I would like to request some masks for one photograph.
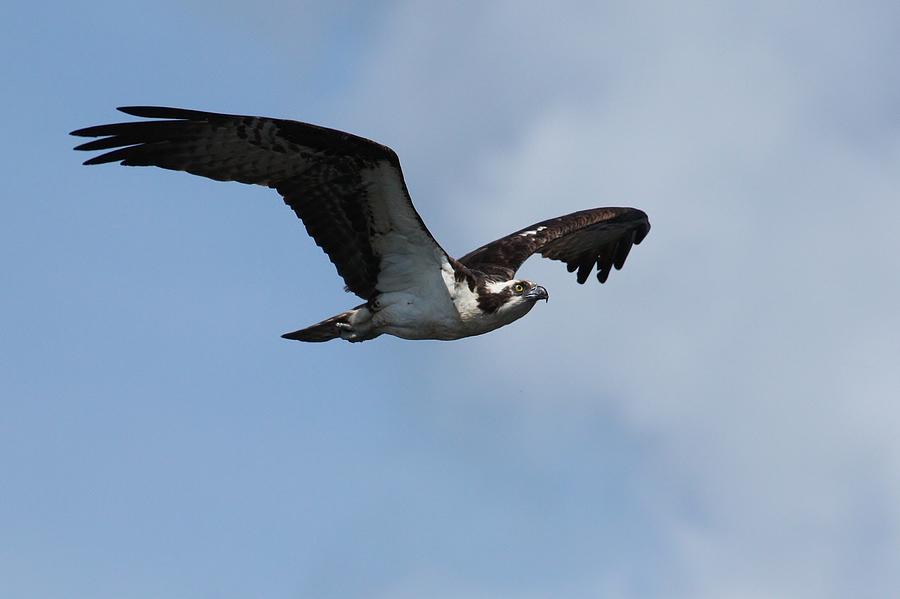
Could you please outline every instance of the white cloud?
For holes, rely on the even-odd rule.
[[[550,216],[596,205],[634,205],[647,209],[655,229],[608,285],[579,287],[558,263],[534,260],[524,266],[528,276],[546,283],[553,299],[522,322],[468,346],[478,353],[470,365],[476,389],[529,383],[551,404],[520,407],[540,417],[523,419],[521,450],[540,453],[548,418],[574,420],[610,409],[633,434],[650,436],[655,448],[645,500],[666,525],[665,536],[675,555],[667,575],[689,597],[803,597],[878,596],[900,584],[893,564],[900,555],[900,408],[897,404],[900,284],[895,263],[900,244],[892,229],[900,216],[900,129],[886,95],[897,97],[900,83],[892,64],[900,31],[882,9],[775,3],[764,6],[640,3],[613,10],[582,2],[551,10],[503,3],[425,12],[414,2],[398,10],[359,94],[370,102],[394,137],[421,208],[446,246],[458,255],[488,239]],[[598,565],[598,579],[616,574]]]

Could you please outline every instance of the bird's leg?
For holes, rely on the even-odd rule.
[[[358,340],[359,336],[355,330],[354,327],[351,323],[343,322],[339,322],[335,324],[339,331],[341,338],[350,341]]]
[[[339,322],[335,323],[341,338],[353,342],[365,341],[374,337],[377,333],[373,334],[372,319],[373,312],[366,307],[361,307],[353,312],[353,314],[344,322]]]

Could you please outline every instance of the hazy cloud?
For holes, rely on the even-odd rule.
[[[605,288],[578,286],[559,264],[531,261],[522,272],[547,284],[554,301],[535,310],[527,323],[473,344],[474,387],[486,390],[521,385],[538,392],[518,408],[541,416],[523,421],[522,451],[541,454],[541,428],[554,419],[580,419],[603,412],[636,435],[651,435],[654,447],[647,465],[661,475],[642,491],[664,524],[663,540],[646,548],[675,556],[661,575],[688,597],[810,597],[870,595],[900,583],[892,564],[900,553],[900,456],[897,370],[900,288],[895,262],[900,246],[892,229],[900,214],[895,197],[900,181],[900,138],[895,101],[900,80],[892,66],[899,32],[879,4],[852,10],[814,4],[727,5],[638,3],[612,10],[576,3],[557,10],[497,4],[428,11],[413,5],[399,8],[371,65],[371,83],[359,92],[379,108],[400,107],[386,119],[399,136],[413,178],[439,178],[430,192],[446,203],[436,227],[458,253],[538,219],[594,205],[636,205],[648,211],[655,230]],[[596,564],[598,581],[614,574],[602,564]],[[622,596],[640,595],[626,585]]]

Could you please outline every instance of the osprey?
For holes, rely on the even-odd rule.
[[[165,107],[119,107],[125,114],[157,120],[102,125],[76,130],[71,135],[100,138],[77,146],[75,150],[110,150],[83,163],[87,165],[115,162],[132,166],[156,166],[220,180],[262,185],[274,188],[305,225],[307,231],[328,256],[349,290],[365,302],[309,327],[282,335],[288,339],[317,342],[340,338],[356,343],[387,334],[407,339],[452,340],[489,332],[525,316],[539,300],[549,300],[547,289],[531,281],[514,278],[518,267],[533,253],[564,262],[583,284],[596,264],[598,281],[605,283],[613,267],[621,269],[633,244],[640,244],[651,228],[646,214],[641,209],[612,207],[589,209],[539,222],[485,245],[456,260],[447,254],[432,236],[412,204],[396,152],[385,146],[355,135],[310,124],[274,118],[222,114]]]

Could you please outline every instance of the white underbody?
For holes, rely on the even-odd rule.
[[[478,306],[476,292],[470,290],[466,281],[456,282],[451,264],[441,255],[442,265],[439,277],[427,277],[418,285],[404,289],[381,292],[373,308],[362,307],[352,312],[349,324],[341,333],[342,338],[353,341],[367,339],[383,334],[387,334],[407,339],[422,339],[453,340],[489,332],[512,322],[525,315],[534,306],[533,302],[527,302],[491,313],[483,312]]]
[[[467,281],[456,282],[453,268],[444,252],[421,226],[414,212],[404,202],[386,202],[374,206],[370,241],[381,260],[377,284],[378,296],[372,308],[363,307],[352,311],[348,324],[341,326],[341,337],[353,341],[369,339],[383,333],[407,339],[427,339],[450,340],[486,333],[524,316],[533,307],[533,302],[506,307],[489,314],[478,309],[476,292],[470,290]],[[403,181],[380,172],[385,165],[361,172],[371,192],[387,197],[402,197],[406,192],[399,187]]]

